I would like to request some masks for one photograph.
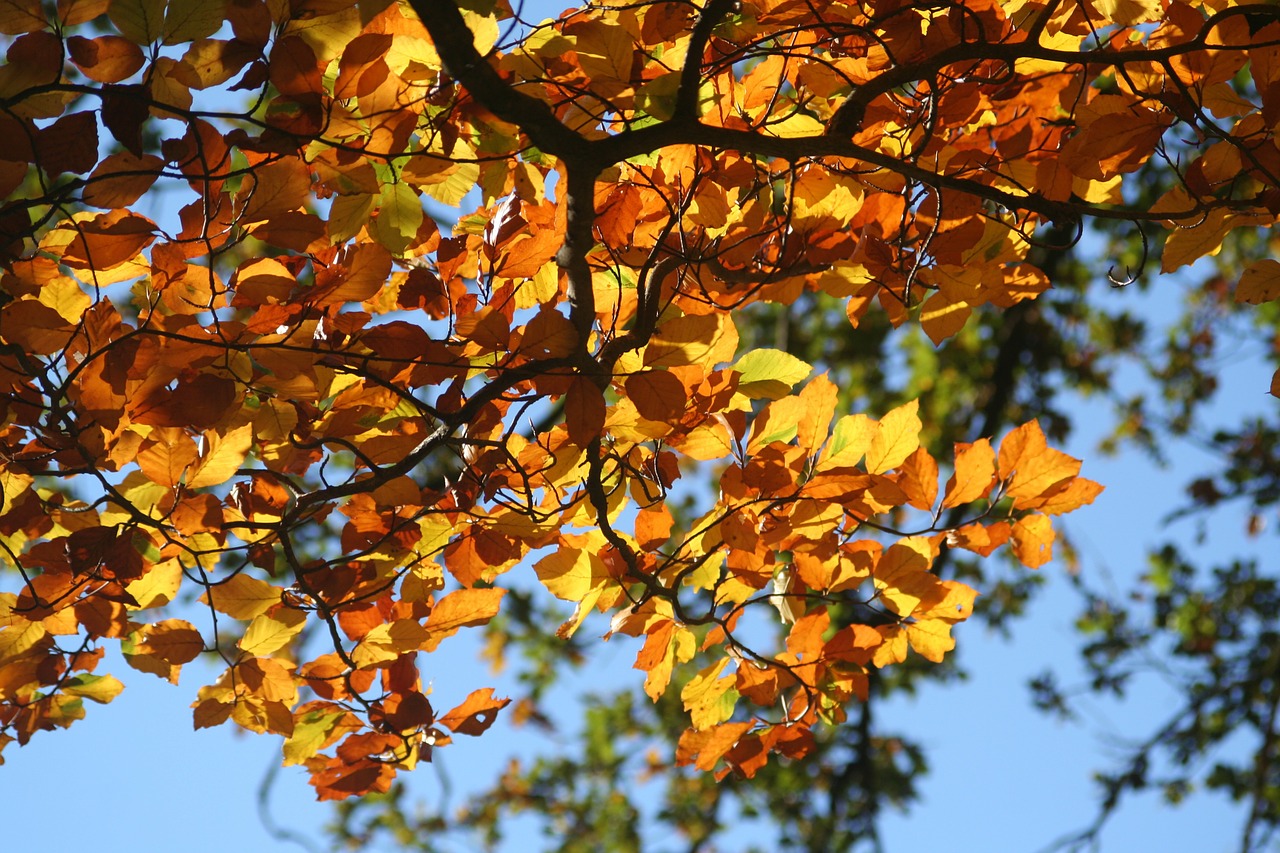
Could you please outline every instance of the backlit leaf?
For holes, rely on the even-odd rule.
[[[287,645],[301,632],[306,622],[306,612],[297,609],[282,607],[272,612],[260,614],[252,620],[238,644],[245,653],[257,657],[266,657]]]
[[[791,388],[809,376],[813,369],[810,365],[790,354],[780,350],[764,348],[753,349],[742,355],[734,365],[734,369],[740,372],[738,391],[752,398],[777,399],[790,393]]]
[[[866,452],[866,470],[871,473],[882,473],[898,466],[919,446],[919,436],[922,425],[918,415],[918,402],[914,400],[891,411],[879,422],[877,430]]]

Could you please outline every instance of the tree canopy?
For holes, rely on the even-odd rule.
[[[591,708],[585,753],[508,774],[466,820],[499,835],[506,814],[547,802],[615,850],[641,843],[619,777],[644,771],[668,780],[666,820],[698,847],[714,837],[719,803],[752,800],[790,828],[786,843],[819,851],[873,844],[879,807],[909,800],[924,759],[916,744],[883,737],[871,713],[878,697],[954,671],[952,628],[971,617],[1009,626],[1055,553],[1074,564],[1058,518],[1088,505],[1103,491],[1059,445],[1074,424],[1060,397],[1072,390],[1113,400],[1110,448],[1159,453],[1169,437],[1193,435],[1216,386],[1214,350],[1225,335],[1275,345],[1280,276],[1270,230],[1280,212],[1280,6],[1228,2],[671,0],[583,3],[547,19],[514,0],[7,0],[0,7],[7,61],[0,75],[0,627],[0,748],[73,723],[125,685],[97,668],[110,644],[138,671],[171,680],[201,654],[220,658],[225,672],[192,696],[195,727],[229,724],[281,738],[284,764],[305,766],[320,799],[347,800],[341,832],[358,841],[384,825],[431,849],[400,808],[396,775],[486,732],[501,713],[532,725],[554,725],[540,698],[604,637],[631,646],[648,707],[622,693]],[[1280,642],[1275,578],[1246,560],[1198,568],[1172,544],[1157,546],[1147,581],[1152,613],[1087,589],[1086,654],[1095,689],[1118,691],[1152,649],[1178,658],[1188,704],[1103,783],[1102,822],[1165,749],[1182,766],[1243,727],[1260,739],[1253,761],[1217,767],[1205,781],[1251,804],[1240,849],[1260,849],[1280,821]],[[1254,534],[1280,495],[1275,417],[1203,437],[1221,456],[1220,474],[1190,483],[1185,515],[1246,504]],[[519,667],[528,692],[513,703],[479,680],[456,708],[432,705],[427,656],[464,628],[485,633],[489,660]],[[1094,286],[1148,288],[1161,272],[1182,313],[1153,355],[1149,327]],[[1159,399],[1119,397],[1112,372],[1125,359],[1139,361]],[[1035,685],[1041,706],[1069,714],[1070,700],[1050,676]],[[660,745],[638,765],[620,754],[624,739]],[[1161,782],[1175,800],[1195,782],[1190,771]]]

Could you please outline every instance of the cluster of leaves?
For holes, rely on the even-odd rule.
[[[0,744],[79,719],[82,698],[109,702],[122,685],[93,671],[111,639],[133,667],[171,679],[203,651],[221,656],[227,671],[195,701],[196,726],[226,722],[283,736],[285,763],[306,765],[323,799],[388,790],[394,776],[458,734],[481,735],[507,703],[485,688],[438,715],[418,672],[419,655],[501,613],[507,572],[531,565],[541,586],[576,609],[556,633],[569,639],[593,610],[611,615],[611,632],[642,639],[636,662],[655,701],[677,680],[688,727],[675,750],[678,763],[750,778],[775,754],[799,759],[887,667],[943,659],[977,592],[930,569],[953,548],[987,556],[1003,546],[1032,569],[1050,559],[1054,516],[1091,502],[1100,490],[1028,420],[995,445],[977,434],[950,442],[946,485],[917,401],[842,417],[841,365],[740,343],[754,316],[812,302],[839,304],[846,337],[915,320],[934,344],[963,335],[983,312],[1027,312],[1050,287],[1041,239],[1089,216],[1168,227],[1161,262],[1167,272],[1216,252],[1233,229],[1270,226],[1280,205],[1273,113],[1280,93],[1280,13],[1226,3],[825,3],[779,0],[589,4],[537,25],[506,3],[196,0],[20,0],[0,6],[0,31],[13,36],[0,80],[0,230],[5,236],[0,319],[0,547],[16,591],[0,593]],[[1126,178],[1158,160],[1179,178],[1150,205],[1126,204]],[[1274,298],[1279,264],[1262,260],[1245,269],[1234,298],[1254,303]],[[696,516],[676,518],[672,497],[710,479],[715,497]],[[162,609],[199,598],[209,630]],[[749,624],[757,612],[784,626],[776,645]],[[452,207],[450,228],[426,212]]]

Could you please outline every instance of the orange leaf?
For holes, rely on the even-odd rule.
[[[137,463],[144,474],[154,483],[171,488],[177,485],[190,466],[196,462],[198,453],[195,441],[181,428],[155,428],[140,447],[137,457]]]
[[[1035,507],[1039,512],[1052,516],[1072,511],[1084,505],[1091,504],[1104,489],[1101,484],[1078,476],[1065,488],[1054,492]]]
[[[970,444],[957,445],[955,472],[948,482],[942,508],[950,508],[967,504],[987,494],[995,477],[995,452],[986,438]]]
[[[1049,448],[1038,422],[1031,421],[1015,429],[1002,441],[999,452],[999,474],[1002,479],[1010,479],[1007,495],[1014,498],[1014,507],[1018,509],[1031,508],[1039,505],[1041,496],[1049,497],[1064,488],[1080,471],[1080,461],[1059,451]]]
[[[683,383],[673,374],[664,370],[647,370],[628,376],[624,383],[627,395],[643,418],[655,421],[675,421],[681,416],[688,404],[688,394]]]
[[[1002,521],[986,526],[975,523],[960,528],[947,534],[947,541],[953,547],[961,547],[985,557],[1007,541],[1010,535],[1010,525],[1006,522]]]
[[[169,619],[141,628],[142,641],[136,646],[137,653],[154,656],[172,665],[180,665],[195,659],[204,649],[204,642],[198,630],[189,622],[179,619]]]
[[[520,348],[521,353],[532,358],[552,358],[568,356],[577,345],[578,335],[571,321],[550,306],[544,304],[526,326],[521,339]]]
[[[637,514],[635,526],[635,537],[639,546],[647,550],[659,547],[669,539],[674,522],[672,514],[664,503],[660,503],[653,506],[642,508]]]
[[[835,412],[838,398],[838,389],[827,377],[825,373],[810,380],[800,392],[799,398],[803,406],[797,429],[798,445],[805,450],[807,455],[814,455],[827,439],[831,420]]]
[[[677,747],[677,764],[684,766],[693,763],[699,770],[712,771],[719,761],[753,726],[753,722],[723,723],[705,731],[700,731],[690,728],[682,734]]]
[[[444,715],[436,719],[436,723],[447,727],[456,733],[477,736],[487,730],[496,719],[498,711],[507,706],[511,700],[507,698],[493,698],[493,688],[484,688],[472,692],[464,702]]]
[[[87,180],[81,197],[86,204],[105,209],[125,207],[134,203],[146,193],[156,181],[164,167],[164,161],[153,155],[148,154],[138,157],[126,151],[105,157],[97,166]]]
[[[907,497],[909,505],[925,511],[931,510],[937,497],[938,489],[938,464],[924,448],[918,448],[901,464],[897,484]]]
[[[62,255],[62,262],[76,269],[110,270],[134,258],[141,250],[154,241],[156,234],[155,223],[143,216],[122,210],[114,210],[78,224],[72,231],[74,235]],[[60,226],[58,231],[67,226]]]
[[[498,588],[460,589],[445,596],[433,606],[426,625],[427,639],[421,645],[422,651],[433,652],[443,639],[454,634],[461,628],[486,624],[497,614],[506,591]]]
[[[118,83],[129,77],[142,68],[145,58],[140,46],[120,36],[106,35],[88,39],[78,36],[67,38],[67,49],[73,63],[90,79],[100,83]]]
[[[1052,546],[1055,536],[1050,519],[1044,515],[1036,513],[1018,520],[1012,527],[1013,551],[1020,562],[1029,568],[1038,568],[1052,559]]]

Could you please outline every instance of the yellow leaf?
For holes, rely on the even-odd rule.
[[[1178,224],[1166,239],[1162,255],[1162,271],[1168,273],[1206,256],[1213,256],[1217,254],[1226,235],[1239,226],[1252,223],[1257,217],[1241,216],[1222,209],[1214,209],[1207,212],[1202,219],[1191,224]]]
[[[285,646],[302,630],[306,621],[306,613],[301,610],[283,607],[271,614],[263,613],[253,619],[238,644],[241,649],[248,654],[257,657],[265,657]]]
[[[224,433],[216,430],[204,434],[204,452],[194,467],[187,482],[188,487],[194,489],[223,484],[234,475],[243,463],[253,440],[253,424],[248,423]]]
[[[690,713],[693,727],[698,730],[705,730],[728,720],[733,712],[737,697],[736,691],[729,693],[735,682],[735,676],[720,677],[721,673],[729,662],[727,657],[705,668],[686,684],[680,693],[684,709]]]
[[[692,632],[672,621],[668,620],[659,624],[647,635],[645,644],[638,655],[634,667],[647,672],[643,689],[655,703],[663,695],[669,683],[674,666],[678,662],[684,662],[691,659],[696,649],[696,642]]]
[[[911,616],[924,600],[941,597],[935,594],[941,582],[929,572],[933,557],[932,548],[927,539],[913,536],[899,540],[886,550],[878,562],[873,573],[875,585],[881,598],[889,609],[901,617]]]
[[[705,421],[682,438],[671,440],[673,447],[685,455],[697,461],[707,461],[724,458],[732,453],[734,448],[733,440],[726,426],[721,419]]]
[[[601,583],[608,577],[606,568],[598,556],[583,549],[562,547],[557,551],[542,558],[534,566],[536,574],[549,591],[558,598],[568,601],[578,601],[584,598],[593,587]]]
[[[421,180],[416,179],[409,169],[405,169],[404,180],[420,186],[425,194],[450,207],[457,207],[466,195],[475,187],[480,175],[480,166],[475,161],[476,154],[459,140],[454,146],[450,159],[450,165],[444,169],[430,169],[428,178]],[[428,166],[433,162],[430,158],[416,158],[427,162],[421,165]]]
[[[169,603],[175,598],[183,577],[182,567],[178,560],[174,559],[155,564],[142,577],[127,584],[125,589],[137,602],[139,610],[162,606]]]
[[[1280,298],[1280,261],[1272,259],[1262,259],[1249,265],[1241,276],[1234,298],[1237,303],[1246,303],[1257,305]]]
[[[872,664],[877,667],[883,667],[903,662],[906,658],[908,647],[908,640],[904,627],[897,624],[877,626],[876,630],[884,637],[883,643],[876,647],[872,660]]]
[[[386,185],[382,189],[378,213],[375,223],[375,229],[379,242],[394,255],[402,255],[415,237],[424,219],[424,212],[421,199],[407,183],[395,183]]]
[[[825,130],[825,126],[815,118],[798,112],[791,112],[784,119],[766,122],[763,129],[766,133],[777,137],[785,138],[821,137]]]
[[[797,435],[798,423],[805,413],[804,402],[798,397],[791,396],[769,402],[753,422],[751,436],[747,449],[748,455],[755,455],[772,442],[777,441],[788,442]]]
[[[1055,536],[1050,520],[1047,516],[1037,513],[1025,517],[1017,521],[1012,528],[1012,545],[1015,555],[1022,564],[1033,570],[1052,560],[1052,546]]]
[[[906,635],[912,649],[931,662],[942,663],[945,653],[955,648],[955,642],[950,634],[952,622],[934,619],[922,619],[906,626]]]
[[[1164,14],[1161,0],[1091,0],[1093,7],[1102,17],[1105,22],[1121,26],[1130,26],[1141,23],[1150,23],[1160,20]]]
[[[644,351],[644,364],[648,367],[668,367],[684,365],[700,365],[709,371],[718,364],[729,361],[737,350],[738,334],[729,311],[703,315],[686,315],[668,320],[660,325],[657,332]]]
[[[918,401],[914,400],[891,411],[879,422],[877,431],[866,452],[866,470],[870,473],[882,473],[898,466],[919,446],[919,434],[923,425],[918,416]]]
[[[608,24],[602,21],[590,21],[577,31],[575,45],[579,63],[594,87],[600,88],[602,84],[615,84],[604,86],[606,90],[615,93],[629,87],[632,73],[633,55],[634,46],[630,35],[625,27]]]
[[[139,45],[148,45],[158,40],[163,33],[164,16],[166,4],[165,0],[112,0],[108,13],[110,20],[124,37]]]
[[[359,193],[350,195],[339,195],[334,198],[329,211],[327,230],[330,241],[335,244],[344,242],[358,234],[363,227],[369,223],[374,199],[373,195],[368,193]]]
[[[861,460],[877,433],[878,425],[874,420],[862,414],[843,416],[836,423],[831,436],[825,447],[818,467],[819,471],[841,468],[853,467]]]
[[[82,674],[69,679],[63,684],[62,692],[68,695],[86,698],[101,704],[109,703],[124,689],[124,685],[112,675],[102,675]]]
[[[204,603],[210,603],[214,609],[235,619],[246,620],[253,620],[281,601],[282,589],[242,572],[224,582],[211,587],[201,599]]]

